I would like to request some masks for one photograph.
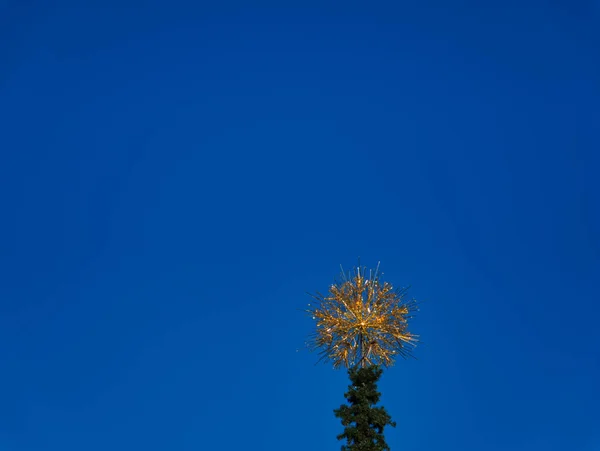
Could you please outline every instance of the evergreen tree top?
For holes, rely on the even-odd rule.
[[[388,425],[395,428],[396,424],[383,406],[375,407],[381,397],[377,387],[377,383],[382,373],[382,369],[378,366],[368,366],[366,367],[353,367],[348,370],[351,383],[345,395],[348,405],[343,405],[338,409],[334,410],[335,416],[341,419],[342,424],[345,428],[343,433],[337,436],[338,440],[346,440],[346,444],[341,447],[341,451],[391,451],[384,438],[384,428]]]

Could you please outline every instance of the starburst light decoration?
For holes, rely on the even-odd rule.
[[[318,350],[321,357],[319,360],[330,359],[333,363],[334,368],[359,366],[380,365],[387,367],[393,365],[396,356],[409,357],[418,340],[417,336],[408,331],[408,323],[417,308],[416,300],[406,299],[406,289],[395,289],[390,283],[380,281],[379,265],[367,275],[366,268],[358,266],[346,275],[342,269],[342,278],[330,286],[328,295],[324,296],[319,293],[311,296],[316,300],[316,305],[309,304],[307,311],[316,322],[316,330],[308,344],[311,350]]]

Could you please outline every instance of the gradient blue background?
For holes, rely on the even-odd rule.
[[[342,266],[381,264],[387,281],[412,287],[411,294],[424,303],[413,329],[423,337],[415,360],[403,361],[385,373],[381,383],[384,404],[400,425],[386,434],[393,451],[600,450],[600,233],[599,181],[600,4],[589,2],[402,2],[355,4],[181,2],[53,2],[1,1],[0,6],[0,451],[186,450],[338,450],[341,427],[331,411],[343,402],[347,374],[321,365],[302,346],[313,325],[300,311],[310,300],[305,291],[326,290]]]

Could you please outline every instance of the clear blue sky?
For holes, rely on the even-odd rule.
[[[313,291],[325,290],[342,266],[381,264],[385,280],[412,287],[411,294],[424,303],[413,330],[423,338],[416,360],[404,361],[383,373],[383,403],[399,425],[386,434],[393,451],[600,451],[600,210],[599,206],[600,4],[586,1],[446,2],[277,3],[84,1],[46,2],[3,0],[0,11],[0,451],[193,450],[338,451],[341,427],[331,411],[342,403],[348,377],[302,349],[313,324],[301,312]]]

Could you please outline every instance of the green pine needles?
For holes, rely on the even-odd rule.
[[[391,417],[383,407],[375,407],[379,400],[380,394],[377,390],[377,383],[383,371],[379,366],[358,367],[348,369],[349,376],[352,383],[345,394],[349,405],[343,405],[334,411],[336,417],[341,419],[342,424],[345,428],[343,433],[337,436],[338,440],[346,439],[347,443],[341,447],[341,451],[390,451],[383,434],[385,426],[389,425],[395,427],[396,423],[392,421]]]

